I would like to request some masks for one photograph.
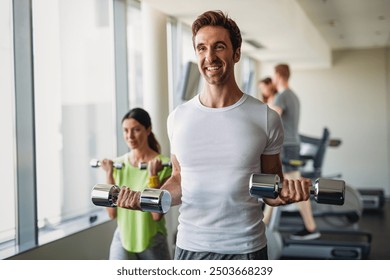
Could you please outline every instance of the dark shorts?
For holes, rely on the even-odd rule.
[[[267,246],[266,247],[254,252],[246,254],[221,254],[209,252],[194,252],[186,250],[176,246],[175,254],[174,259],[177,260],[268,260]]]
[[[287,145],[282,147],[282,151],[281,156],[282,159],[287,161],[290,160],[299,160],[300,156],[300,145]],[[299,169],[299,167],[298,166],[286,165],[284,163],[283,168],[283,173],[293,172],[294,171],[298,171]]]

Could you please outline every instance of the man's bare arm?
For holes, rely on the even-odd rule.
[[[261,165],[262,167],[261,172],[264,174],[276,174],[280,176],[280,180],[283,184],[282,190],[279,196],[275,199],[263,199],[265,203],[271,206],[276,206],[288,204],[290,203],[308,200],[310,196],[310,187],[311,181],[307,179],[297,180],[284,180],[282,170],[282,166],[279,154],[274,155],[261,155]]]
[[[261,158],[261,173],[266,174],[274,174],[279,175],[279,176],[282,182],[284,178],[283,176],[282,167],[282,166],[280,158],[280,154],[277,154],[273,155],[262,155]]]
[[[179,205],[181,204],[181,198],[182,194],[181,187],[181,170],[180,165],[175,155],[171,156],[172,169],[172,173],[171,177],[167,180],[161,188],[167,190],[171,194],[172,200],[172,206]]]

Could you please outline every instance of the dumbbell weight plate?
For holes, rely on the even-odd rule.
[[[111,207],[117,207],[116,203],[117,199],[120,189],[118,186],[114,185],[100,184],[96,184],[93,189],[91,193],[91,197],[93,204],[98,205],[96,206]]]
[[[280,178],[278,175],[262,174],[253,174],[250,176],[249,185],[249,189],[250,195],[255,197],[262,198],[277,198],[279,193],[279,190]]]
[[[171,196],[169,192],[164,190],[156,189],[145,189],[142,193],[140,199],[140,205],[142,210],[144,211],[151,212],[166,213],[170,209],[171,203]]]
[[[91,159],[90,162],[90,166],[95,168],[100,167],[100,161],[96,159]]]
[[[345,182],[341,180],[336,180],[324,178],[319,178],[315,181],[314,188],[315,190],[314,197],[317,203],[323,204],[342,205],[344,204],[345,196]]]

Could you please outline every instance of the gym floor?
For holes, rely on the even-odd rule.
[[[386,199],[384,206],[382,211],[364,211],[364,212],[359,222],[359,228],[372,234],[372,238],[371,249],[369,257],[370,260],[390,260],[390,242],[389,238],[390,234],[390,199]]]

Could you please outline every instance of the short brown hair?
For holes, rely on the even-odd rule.
[[[240,30],[234,20],[230,18],[221,11],[217,10],[218,11],[208,11],[202,14],[193,22],[192,27],[192,35],[193,45],[195,49],[195,37],[197,33],[202,27],[207,26],[220,26],[228,30],[230,35],[230,39],[233,47],[233,53],[235,53],[238,48],[241,47],[242,41]]]
[[[267,85],[272,84],[272,79],[270,77],[266,77],[266,78],[260,80],[259,83],[263,83]]]
[[[290,76],[290,70],[288,65],[286,64],[279,64],[275,66],[275,72],[279,74],[280,76],[286,80],[288,80]]]

